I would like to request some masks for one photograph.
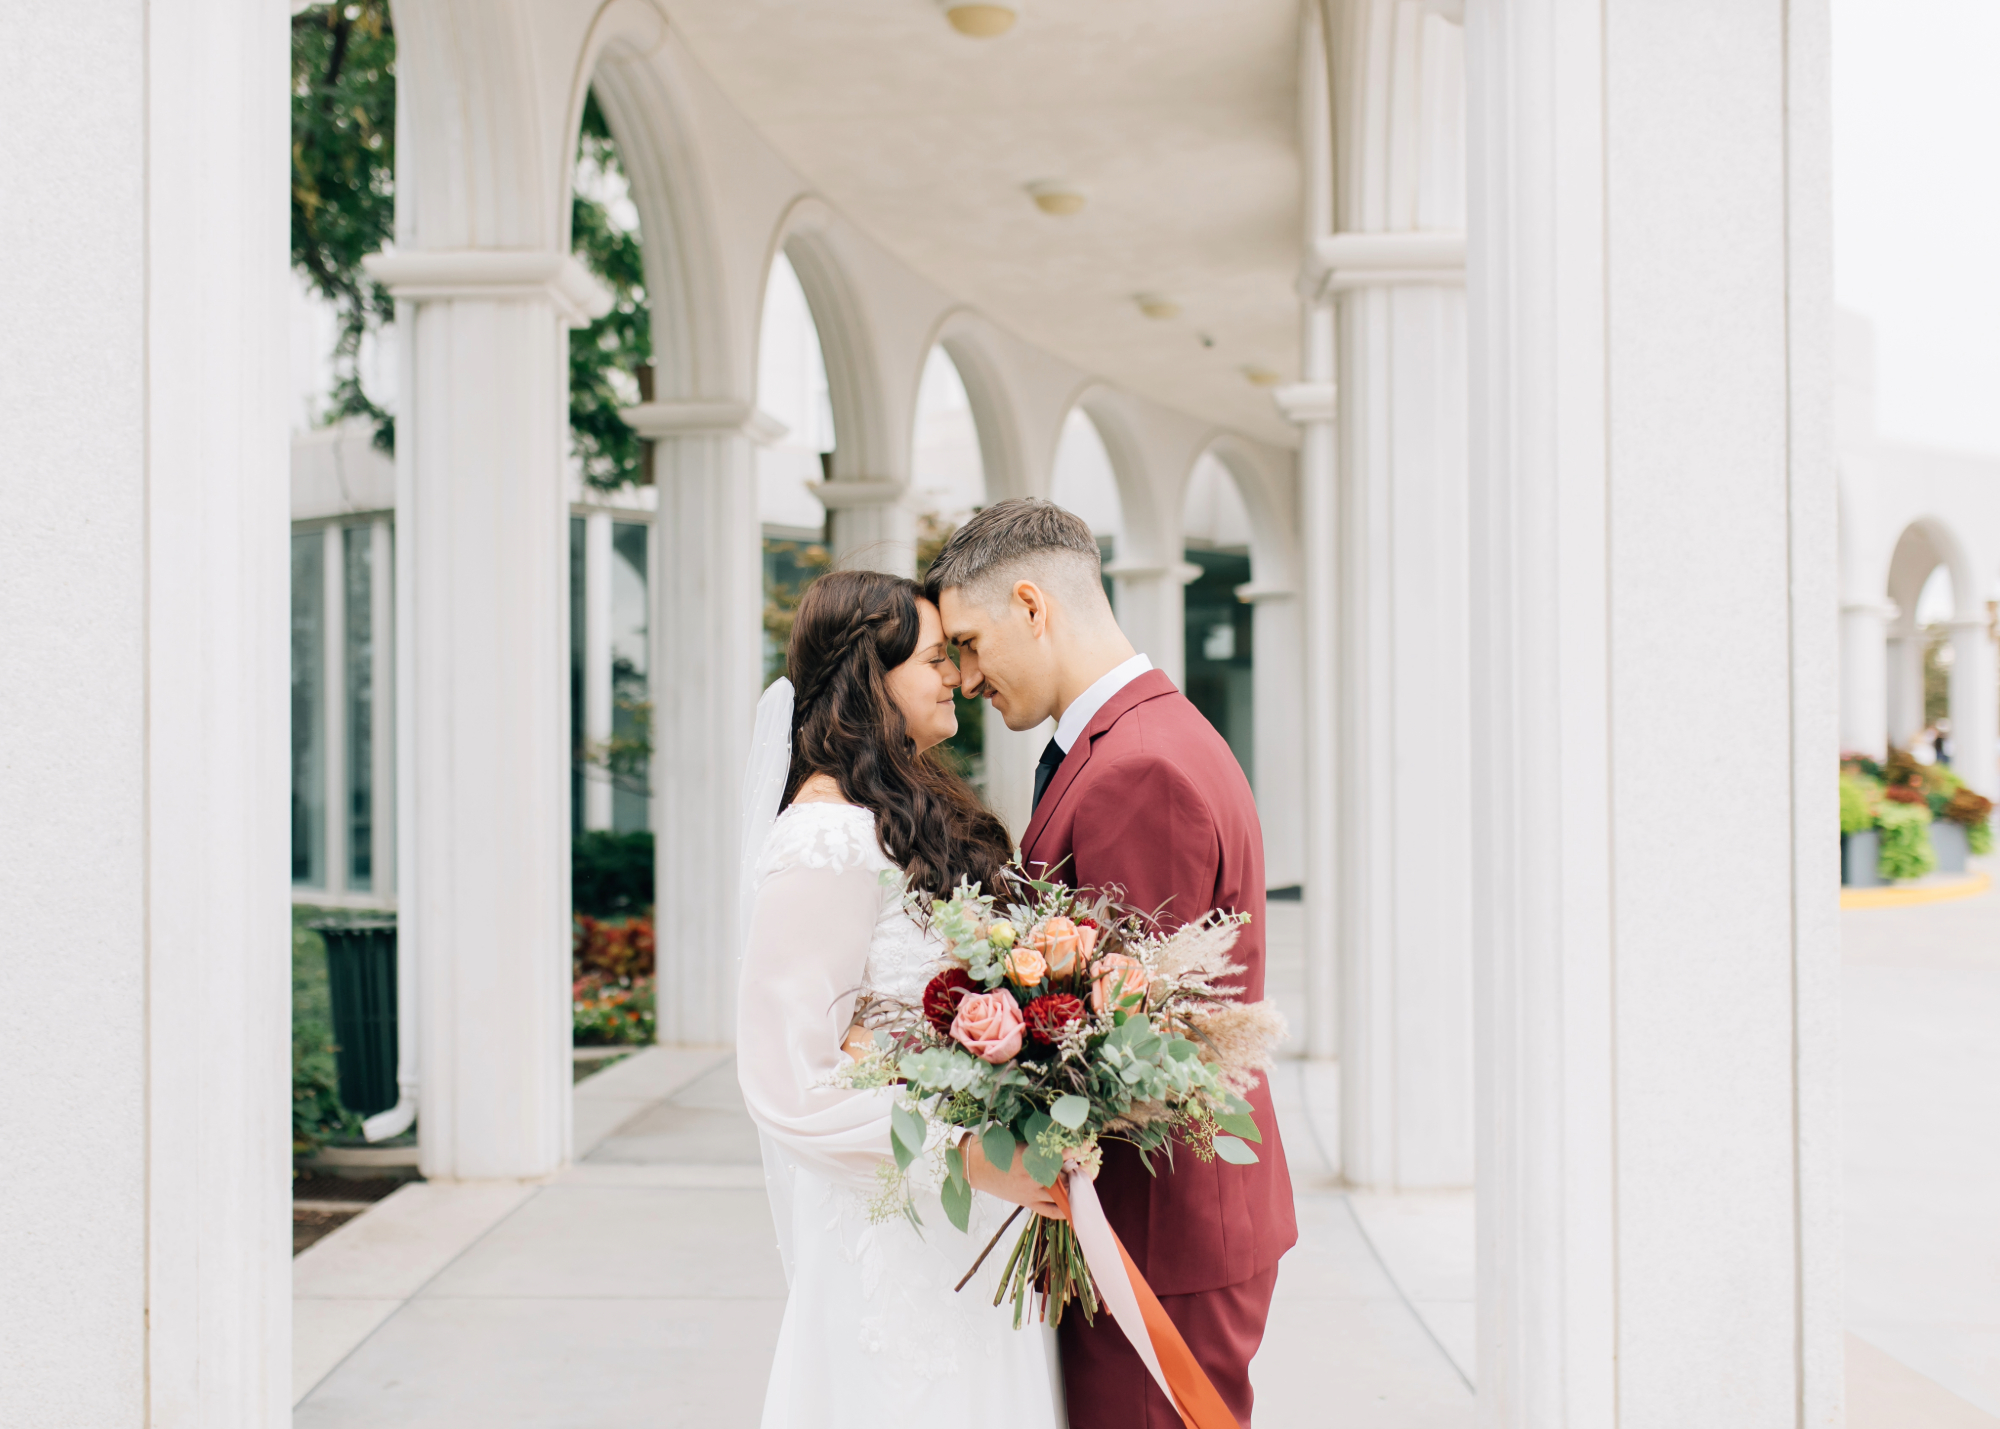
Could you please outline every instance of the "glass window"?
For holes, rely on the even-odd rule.
[[[638,522],[613,522],[611,642],[613,725],[609,760],[613,791],[612,828],[621,833],[649,829],[649,776],[651,707],[649,693],[648,526]]]
[[[348,886],[356,891],[372,889],[373,839],[373,683],[374,651],[373,628],[373,526],[356,526],[343,530],[344,643],[347,755],[346,770],[349,865]]]
[[[316,530],[293,535],[291,553],[291,689],[292,780],[291,829],[293,883],[324,888],[327,875],[325,856],[325,722],[323,700],[325,674],[325,536]]]
[[[585,588],[586,520],[580,517],[571,517],[569,532],[570,596],[569,622],[570,632],[570,704],[572,751],[572,834],[582,833],[584,826],[584,781],[586,765],[586,742],[584,712],[584,674],[586,609]]]
[[[1189,548],[1185,559],[1201,567],[1203,574],[1185,588],[1185,694],[1225,738],[1248,777],[1254,780],[1253,641],[1255,607],[1236,598],[1235,589],[1252,578],[1248,554]]]

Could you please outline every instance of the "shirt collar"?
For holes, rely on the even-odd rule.
[[[1154,667],[1145,654],[1136,654],[1099,678],[1071,703],[1059,721],[1053,737],[1056,743],[1066,754],[1106,703],[1122,688]]]

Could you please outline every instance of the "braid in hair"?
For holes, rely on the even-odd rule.
[[[830,572],[809,586],[800,602],[787,652],[788,671],[796,689],[792,757],[783,803],[788,806],[815,772],[833,777],[848,800],[873,812],[884,851],[905,871],[913,886],[933,896],[948,896],[962,878],[996,889],[1013,849],[1007,830],[962,779],[927,754],[919,754],[889,690],[887,675],[914,655],[920,631],[920,588],[912,581],[871,571]]]

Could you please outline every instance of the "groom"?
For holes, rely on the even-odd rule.
[[[1046,501],[1017,498],[988,507],[961,525],[929,568],[928,590],[959,653],[965,695],[986,697],[1014,731],[1057,720],[1036,772],[1034,814],[1022,841],[1024,863],[1079,888],[1123,887],[1126,903],[1178,924],[1219,908],[1252,914],[1234,950],[1247,1000],[1263,998],[1265,897],[1261,831],[1251,790],[1226,741],[1121,632],[1103,591],[1097,542],[1082,519]],[[1254,1166],[1200,1161],[1184,1147],[1150,1176],[1128,1143],[1108,1142],[1096,1189],[1106,1216],[1241,1426],[1252,1422],[1248,1366],[1262,1337],[1280,1258],[1297,1240],[1291,1187],[1268,1089],[1261,1085],[1250,1097],[1263,1140]],[[1059,1329],[1071,1429],[1176,1429],[1179,1417],[1108,1314],[1089,1324],[1072,1312]],[[972,1183],[997,1196],[1047,1213],[1054,1205],[1017,1159],[1006,1174],[984,1161],[975,1138],[967,1146]]]

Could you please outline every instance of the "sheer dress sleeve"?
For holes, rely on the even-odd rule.
[[[886,862],[874,845],[873,821],[844,806],[808,805],[779,822],[752,908],[739,991],[737,1040],[739,1081],[752,1119],[795,1164],[835,1184],[865,1192],[873,1188],[878,1166],[890,1155],[889,1113],[893,1094],[887,1089],[855,1090],[823,1086],[827,1076],[850,1061],[842,1048],[886,896],[880,873]],[[845,829],[824,812],[843,810]]]

